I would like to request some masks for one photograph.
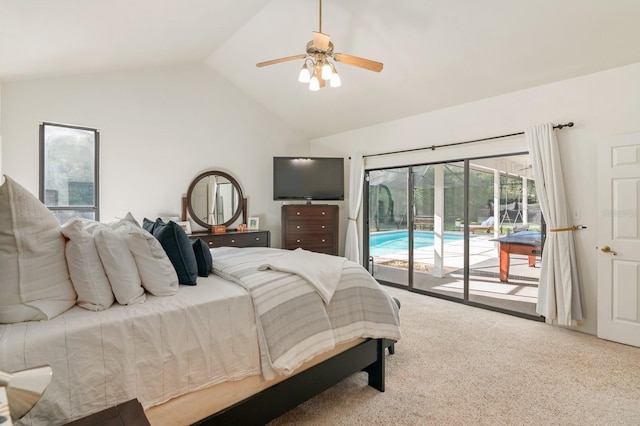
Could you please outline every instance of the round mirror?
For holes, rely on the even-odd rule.
[[[223,226],[229,226],[242,214],[243,197],[241,189],[236,180],[228,174],[220,171],[209,171],[201,174],[192,181],[187,192],[187,209],[192,219],[198,224],[206,228],[211,228],[218,225]]]

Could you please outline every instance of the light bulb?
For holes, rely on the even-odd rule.
[[[332,69],[330,64],[326,62],[325,62],[322,67],[321,72],[321,78],[326,81],[326,80],[330,80],[332,75]]]
[[[311,78],[310,72],[307,66],[305,64],[301,69],[299,73],[298,81],[302,83],[309,83]]]
[[[310,80],[309,86],[309,90],[314,91],[318,91],[320,88],[319,82],[318,78],[314,75]]]
[[[336,70],[332,75],[330,81],[330,87],[335,88],[340,87],[341,85],[341,79]]]

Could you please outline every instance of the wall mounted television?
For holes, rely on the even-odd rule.
[[[273,192],[274,200],[305,200],[309,203],[313,201],[344,200],[344,159],[340,157],[273,157]]]

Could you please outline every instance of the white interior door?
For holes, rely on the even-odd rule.
[[[605,339],[640,347],[640,217],[638,213],[640,208],[640,133],[613,136],[599,144],[598,169],[598,249],[598,337]]]

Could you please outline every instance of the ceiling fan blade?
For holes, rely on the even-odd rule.
[[[383,69],[383,63],[370,60],[350,55],[340,53],[336,53],[332,56],[337,62],[341,62],[346,64],[363,68],[367,69],[372,71],[379,72]]]
[[[290,56],[272,60],[257,63],[256,66],[258,67],[262,67],[289,61],[306,58],[307,54],[300,54],[298,55]]]
[[[326,34],[319,32],[314,31],[313,34],[313,47],[319,50],[326,52],[329,48],[330,36]]]

